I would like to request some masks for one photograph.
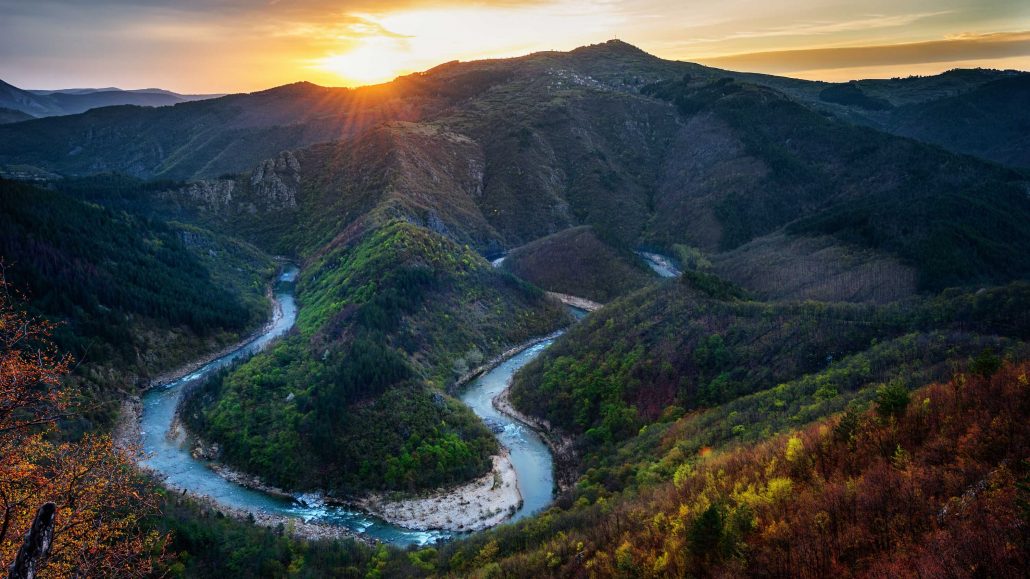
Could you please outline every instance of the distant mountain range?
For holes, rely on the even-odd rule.
[[[126,90],[113,87],[99,88],[77,88],[50,90],[25,90],[0,81],[0,124],[15,122],[34,118],[82,113],[94,108],[120,105],[134,105],[156,107],[212,98],[223,95],[185,95],[157,88]],[[24,117],[12,114],[8,111],[23,113]]]

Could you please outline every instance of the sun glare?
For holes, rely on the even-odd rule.
[[[360,46],[345,53],[327,56],[316,63],[316,68],[336,75],[348,83],[358,85],[374,84],[389,81],[408,71],[411,61],[410,57],[395,38],[365,38]]]
[[[528,52],[556,38],[564,39],[561,43],[542,46],[552,49],[567,49],[595,38],[606,38],[613,25],[612,16],[601,10],[583,17],[582,0],[564,0],[559,7],[548,5],[520,7],[488,7],[406,10],[373,15],[361,14],[356,15],[372,26],[363,26],[361,30],[376,30],[380,33],[354,38],[355,46],[329,55],[315,61],[312,68],[335,76],[350,85],[384,82],[403,74],[426,69],[445,61],[514,56]]]

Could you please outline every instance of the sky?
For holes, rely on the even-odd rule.
[[[955,67],[1030,68],[1030,0],[483,0],[467,2],[449,0],[0,0],[0,79],[23,88],[44,89],[81,87],[162,88],[187,93],[247,92],[304,80],[328,86],[353,86],[388,81],[396,76],[426,69],[446,61],[515,56],[541,50],[562,50],[618,38],[663,58],[698,62],[724,68],[830,81],[938,73]]]

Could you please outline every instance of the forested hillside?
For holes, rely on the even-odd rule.
[[[978,352],[983,340],[976,335],[1027,339],[1029,324],[1030,285],[1019,283],[978,294],[955,293],[929,301],[910,301],[882,307],[822,303],[770,304],[734,299],[732,294],[714,292],[688,275],[681,280],[644,290],[616,302],[586,320],[516,376],[511,400],[528,414],[541,416],[562,430],[585,435],[587,444],[594,447],[634,437],[642,427],[682,411],[727,404],[753,393],[786,387],[808,375],[820,375],[818,391],[804,393],[815,406],[834,400],[824,411],[834,411],[857,391],[875,381],[905,374],[917,359],[925,368]],[[741,408],[733,408],[740,416],[741,433],[762,431],[746,420]],[[757,423],[767,422],[771,408],[754,408]]]
[[[1027,461],[1027,364],[999,366],[999,359],[987,355],[949,380],[910,392],[895,383],[879,387],[870,401],[849,407],[845,413],[759,444],[722,451],[676,445],[652,467],[669,475],[667,480],[639,493],[616,496],[590,494],[581,482],[580,498],[546,517],[446,547],[431,558],[456,576],[478,568],[516,577],[585,576],[592,574],[611,576],[759,575],[777,577],[823,577],[829,575],[944,575],[961,569],[960,576],[1018,577],[1028,562]],[[662,433],[670,443],[682,435],[676,426]],[[402,569],[406,562],[397,556],[393,567]]]
[[[269,308],[264,296],[266,281],[273,271],[270,259],[246,244],[189,225],[154,221],[78,200],[64,194],[10,181],[0,181],[0,250],[8,283],[26,293],[35,311],[59,323],[54,335],[57,345],[80,361],[73,377],[102,402],[134,391],[159,373],[237,339],[264,321]],[[96,420],[107,425],[118,405],[94,404],[86,425]]]
[[[539,290],[511,276],[494,270],[483,258],[426,229],[395,220],[334,246],[306,267],[298,286],[301,305],[297,334],[228,375],[217,377],[194,395],[183,413],[197,433],[224,446],[224,460],[286,488],[355,492],[377,488],[414,489],[467,479],[486,470],[497,443],[471,412],[444,392],[472,367],[514,345],[549,332],[567,322],[568,316],[557,302],[548,301]]]
[[[672,231],[705,250],[732,249],[784,226],[791,235],[830,235],[845,243],[894,255],[917,269],[920,288],[930,290],[976,282],[1001,282],[1025,276],[1030,268],[1024,248],[1030,244],[1024,224],[1030,216],[1025,177],[1018,173],[873,131],[832,121],[769,89],[725,79],[712,83],[688,79],[646,86],[643,92],[672,101],[689,120],[693,140],[686,151],[712,148],[704,165],[674,165],[686,182],[672,181],[656,202],[655,232]],[[695,227],[678,229],[682,223],[692,223]]]

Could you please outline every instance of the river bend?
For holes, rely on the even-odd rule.
[[[292,500],[250,489],[224,479],[212,470],[208,462],[193,458],[189,450],[180,440],[169,436],[178,403],[186,386],[209,376],[217,370],[259,352],[294,325],[298,313],[292,290],[298,271],[291,267],[280,278],[275,294],[279,314],[262,334],[235,350],[170,383],[151,389],[143,398],[141,425],[143,449],[146,454],[142,465],[160,474],[169,488],[182,489],[232,509],[343,527],[356,534],[399,545],[428,544],[455,535],[444,531],[417,531],[396,526],[356,509],[327,505],[312,496],[299,495]],[[527,348],[472,382],[459,397],[496,432],[501,444],[508,448],[523,498],[523,505],[512,519],[517,520],[542,510],[553,501],[554,473],[552,454],[538,434],[522,423],[497,411],[491,400],[505,388],[511,375],[538,355],[553,342],[552,338]]]

